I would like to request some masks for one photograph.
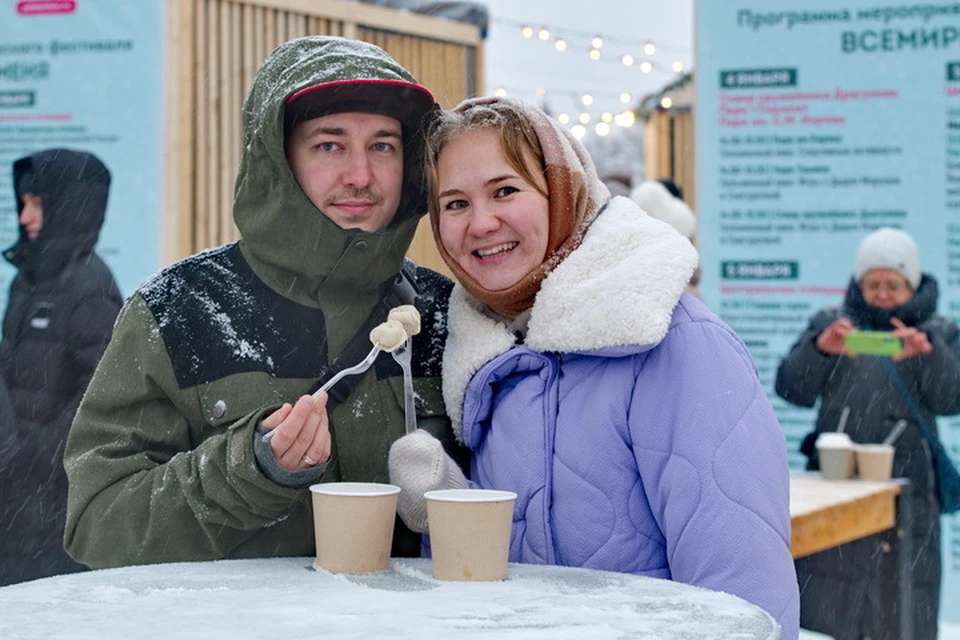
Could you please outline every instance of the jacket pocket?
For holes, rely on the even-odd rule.
[[[200,385],[196,388],[198,405],[203,422],[218,431],[237,420],[258,410],[278,408],[285,402],[295,403],[300,396],[306,393],[315,380],[311,379],[279,379],[262,372],[251,372],[228,376],[216,381]]]

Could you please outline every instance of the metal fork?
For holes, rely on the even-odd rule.
[[[381,350],[379,346],[374,345],[370,352],[356,365],[343,369],[336,374],[316,391],[312,395],[313,399],[317,399],[321,393],[327,391],[343,378],[347,376],[362,373],[369,369],[376,359]],[[277,430],[276,428],[271,430],[262,437],[263,442],[269,442],[273,435]]]

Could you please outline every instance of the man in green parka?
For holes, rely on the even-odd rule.
[[[70,486],[64,546],[73,558],[93,568],[178,561],[314,554],[310,484],[337,481],[388,481],[387,458],[390,444],[404,433],[402,373],[395,360],[383,353],[347,395],[310,397],[323,380],[366,355],[370,342],[353,361],[336,360],[358,332],[383,319],[397,282],[412,282],[424,329],[413,339],[413,372],[419,425],[449,444],[452,439],[439,388],[449,280],[404,260],[419,219],[427,210],[422,175],[422,125],[436,106],[432,95],[381,49],[363,42],[333,37],[305,37],[287,42],[272,52],[259,70],[243,106],[244,146],[235,188],[234,219],[243,239],[175,263],[147,281],[128,299],[70,430],[64,460]],[[419,555],[420,540],[397,520],[393,553],[398,556]]]

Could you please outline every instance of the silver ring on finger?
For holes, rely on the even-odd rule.
[[[302,456],[302,462],[311,467],[316,466],[319,464],[319,463],[311,458],[307,455]]]

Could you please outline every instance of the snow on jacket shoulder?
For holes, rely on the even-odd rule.
[[[474,452],[472,477],[480,486],[516,491],[517,495],[510,560],[578,566],[666,578],[734,594],[767,610],[781,622],[785,638],[797,637],[799,596],[789,545],[789,480],[785,441],[747,351],[740,339],[698,300],[681,292],[696,263],[695,251],[680,235],[617,197],[593,225],[580,248],[548,276],[535,303],[525,344],[518,345],[506,327],[486,315],[457,286],[450,302],[450,337],[444,359],[444,391],[448,411],[463,442]]]

